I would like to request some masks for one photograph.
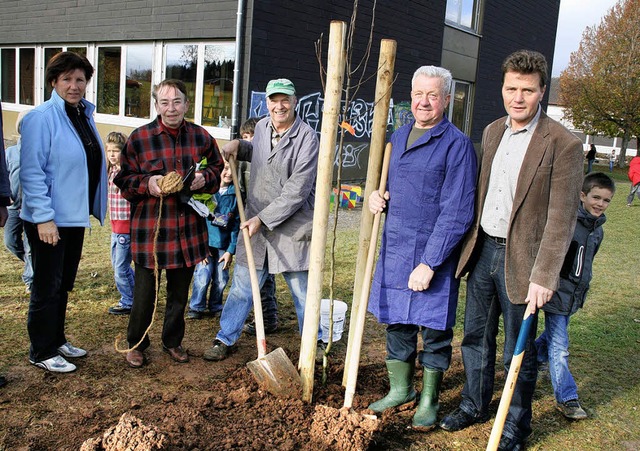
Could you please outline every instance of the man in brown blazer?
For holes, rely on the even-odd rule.
[[[508,56],[502,64],[502,94],[505,109],[508,115],[487,126],[483,134],[481,167],[476,195],[476,219],[464,242],[457,272],[458,277],[468,273],[464,333],[462,353],[466,376],[460,406],[441,421],[440,426],[447,431],[460,430],[472,424],[487,421],[494,388],[496,345],[500,314],[505,322],[504,366],[509,367],[525,310],[535,311],[546,303],[557,288],[561,266],[571,240],[575,223],[583,170],[582,143],[564,127],[547,116],[540,106],[547,84],[548,70],[544,56],[537,52],[522,50]],[[527,339],[524,358],[499,446],[499,450],[520,450],[531,433],[531,402],[537,377],[535,345],[536,323],[535,318]]]

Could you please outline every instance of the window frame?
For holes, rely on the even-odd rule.
[[[445,7],[445,23],[448,25],[461,30],[473,33],[480,33],[480,18],[481,6],[482,0],[458,0],[460,4],[460,8],[459,8],[456,21],[453,21],[447,18],[446,10],[448,10],[449,2],[452,0],[447,0]],[[472,5],[473,11],[471,21],[471,26],[469,27],[461,23],[462,10],[464,10],[463,5],[469,2],[473,2],[473,7]]]
[[[0,46],[0,49],[12,49],[16,54],[14,72],[16,79],[15,96],[16,102],[1,102],[7,106],[6,111],[20,111],[33,108],[44,103],[45,89],[45,54],[47,49],[60,48],[65,52],[70,48],[85,48],[87,57],[95,69],[94,75],[87,86],[86,99],[95,105],[97,98],[98,56],[100,47],[121,47],[119,107],[117,115],[96,112],[95,116],[96,122],[100,125],[112,125],[136,128],[146,124],[155,119],[157,114],[152,97],[149,110],[150,118],[142,118],[130,116],[126,116],[126,74],[127,54],[129,46],[138,45],[152,45],[151,86],[156,85],[165,78],[166,70],[166,46],[171,45],[197,45],[198,51],[195,87],[194,92],[190,93],[190,100],[194,105],[194,123],[203,126],[214,138],[231,140],[232,128],[202,125],[203,102],[205,54],[204,50],[207,45],[226,44],[236,45],[235,40],[225,39],[226,40],[170,41],[142,41],[133,43],[120,41],[88,43],[55,43],[13,46]],[[34,73],[34,105],[20,104],[19,90],[20,48],[30,48],[35,50]]]
[[[449,113],[448,117],[453,124],[453,117],[455,106],[455,99],[456,85],[466,85],[468,88],[468,96],[464,103],[463,127],[459,129],[464,133],[469,136],[471,131],[471,115],[473,94],[474,84],[470,82],[461,80],[454,79],[452,80],[451,93],[448,108]]]

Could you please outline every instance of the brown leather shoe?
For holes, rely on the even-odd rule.
[[[143,352],[136,349],[129,351],[126,355],[126,360],[130,367],[135,368],[141,368],[145,362],[145,358]]]
[[[164,352],[168,353],[171,358],[175,361],[179,363],[185,363],[189,362],[189,357],[186,351],[181,347],[183,346],[178,346],[174,348],[168,348],[163,345]]]

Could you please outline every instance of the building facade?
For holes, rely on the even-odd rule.
[[[96,69],[86,97],[97,106],[96,121],[103,136],[114,129],[127,132],[150,121],[156,115],[150,93],[152,86],[165,78],[179,78],[187,83],[191,101],[188,119],[204,126],[217,139],[226,140],[236,136],[238,126],[246,117],[265,115],[264,89],[270,78],[289,77],[296,85],[299,100],[298,113],[320,133],[323,96],[321,69],[316,47],[322,49],[320,61],[325,65],[329,25],[332,20],[352,21],[353,3],[345,0],[299,0],[295,2],[280,0],[106,0],[3,0],[0,18],[0,83],[6,138],[16,135],[12,126],[18,113],[48,100],[52,89],[44,84],[45,63],[58,51],[69,50],[85,54]],[[478,144],[484,126],[504,113],[500,91],[500,64],[507,54],[523,47],[540,51],[552,62],[560,0],[524,1],[490,0],[376,0],[360,0],[355,23],[351,68],[366,68],[353,73],[350,107],[345,116],[355,131],[346,138],[343,150],[343,178],[356,181],[365,178],[374,101],[376,67],[381,38],[397,40],[396,74],[389,117],[389,132],[410,120],[410,78],[417,67],[428,64],[441,65],[451,70],[455,79],[448,114],[450,119]],[[367,60],[365,56],[373,23],[371,51]],[[366,81],[355,88],[361,78]]]

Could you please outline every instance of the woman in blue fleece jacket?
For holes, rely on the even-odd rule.
[[[91,213],[103,223],[107,202],[107,186],[106,169],[101,141],[93,118],[94,106],[84,99],[87,84],[93,74],[94,69],[85,57],[71,52],[61,52],[51,59],[46,70],[46,80],[53,88],[50,99],[30,112],[23,120],[20,179],[23,190],[21,217],[24,222],[24,228],[31,246],[34,273],[27,324],[31,344],[29,362],[51,372],[72,372],[77,368],[64,358],[84,357],[87,352],[70,344],[65,337],[65,322],[68,293],[73,287],[81,255],[85,228],[90,226],[89,217]]]

